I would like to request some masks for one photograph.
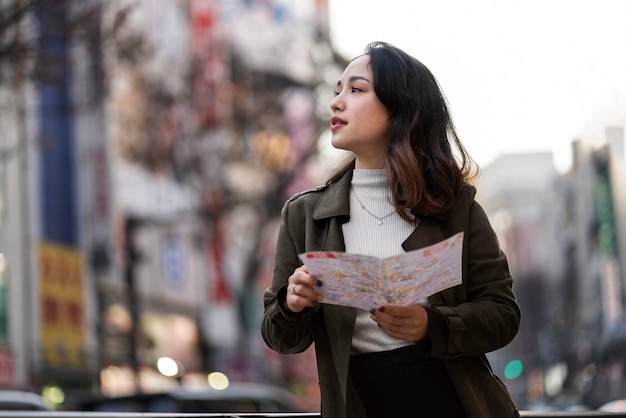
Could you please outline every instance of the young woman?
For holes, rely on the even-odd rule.
[[[285,203],[277,243],[272,285],[265,291],[262,333],[265,342],[275,351],[286,354],[302,352],[314,342],[318,366],[323,418],[389,417],[504,418],[519,416],[506,388],[492,372],[485,354],[508,344],[517,333],[521,315],[512,288],[512,277],[496,236],[481,206],[474,200],[475,188],[469,184],[475,165],[457,137],[445,99],[433,75],[420,61],[387,43],[373,43],[348,65],[336,86],[336,98],[330,103],[333,147],[351,151],[354,157],[336,172],[323,187],[297,194]],[[298,254],[310,251],[342,251],[386,258],[433,244],[463,231],[462,284],[435,294],[419,304],[410,306],[384,305],[370,311],[322,303],[315,289],[316,279],[299,260]]]

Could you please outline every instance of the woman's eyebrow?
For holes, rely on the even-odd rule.
[[[363,80],[367,82],[370,82],[370,80],[365,77],[361,76],[350,76],[348,80],[349,82],[353,82],[359,80]],[[337,83],[337,86],[339,86],[342,84],[340,79]]]

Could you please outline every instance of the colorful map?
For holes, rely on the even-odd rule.
[[[462,259],[463,231],[447,239],[428,247],[408,252],[401,255],[382,259],[375,257],[339,252],[327,252],[321,251],[304,253],[299,256],[311,274],[323,283],[316,291],[324,296],[322,303],[350,306],[368,310],[388,304],[407,306],[423,302],[427,297],[442,290],[461,284],[462,280]]]

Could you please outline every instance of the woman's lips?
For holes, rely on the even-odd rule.
[[[334,131],[346,125],[346,122],[342,119],[336,116],[332,116],[330,120],[331,128],[332,131]]]

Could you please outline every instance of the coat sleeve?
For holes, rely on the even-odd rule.
[[[499,349],[510,343],[518,332],[521,315],[520,309],[513,292],[513,280],[506,257],[501,249],[496,235],[482,207],[471,198],[466,216],[456,217],[462,219],[455,228],[465,230],[463,280],[461,287],[454,292],[455,298],[454,306],[447,306],[442,303],[427,307],[430,337],[432,348],[431,354],[443,358],[478,355]]]
[[[302,264],[298,258],[299,246],[294,241],[289,231],[294,227],[303,227],[305,221],[299,219],[299,212],[295,210],[293,216],[290,212],[292,199],[283,206],[274,260],[272,284],[264,293],[264,310],[261,327],[261,334],[266,344],[272,349],[282,354],[292,354],[305,351],[313,342],[313,322],[315,314],[319,309],[319,305],[313,308],[306,308],[300,313],[295,314],[288,311],[283,306],[286,296],[288,279],[297,267]]]

